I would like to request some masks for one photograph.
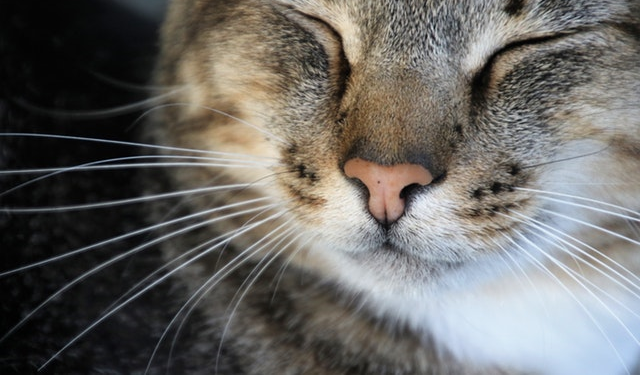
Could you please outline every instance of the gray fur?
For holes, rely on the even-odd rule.
[[[555,226],[559,220],[545,211],[554,208],[529,189],[544,189],[564,174],[579,173],[591,165],[608,166],[594,183],[615,184],[615,189],[581,187],[557,192],[616,202],[631,210],[640,209],[640,121],[640,54],[637,1],[404,1],[380,2],[315,0],[235,1],[175,1],[164,30],[158,84],[188,86],[184,100],[196,106],[172,108],[149,125],[154,141],[197,149],[238,150],[257,155],[275,155],[281,164],[262,177],[272,182],[268,189],[253,188],[208,200],[194,200],[193,210],[265,195],[283,203],[271,229],[291,218],[289,226],[302,235],[293,254],[279,241],[267,253],[248,261],[208,292],[201,303],[201,311],[211,316],[210,353],[222,364],[230,358],[234,371],[218,365],[219,373],[341,374],[346,373],[406,374],[504,373],[545,371],[545,364],[530,368],[519,362],[475,363],[456,354],[438,335],[379,301],[423,291],[434,300],[415,303],[436,304],[443,295],[499,281],[503,271],[492,254],[506,251],[525,275],[534,267],[516,249],[531,240],[544,247],[534,223]],[[354,156],[385,165],[416,163],[430,170],[436,181],[411,195],[405,218],[385,229],[366,217],[366,193],[357,182],[347,180],[340,168]],[[185,274],[184,282],[194,289],[252,244],[263,242],[265,231],[246,234],[214,264]],[[260,174],[243,177],[226,168],[174,175],[170,178],[181,188],[199,186],[209,180],[252,183]],[[569,234],[622,262],[640,249],[630,242],[605,242],[580,227]],[[331,272],[313,262],[341,258],[381,284],[360,286],[344,265]],[[192,240],[166,244],[168,260],[198,243]],[[217,109],[252,123],[258,131],[197,106]],[[594,225],[624,226],[624,222],[593,216]],[[264,217],[260,215],[227,223],[224,231]],[[570,267],[572,257],[556,251],[555,256]],[[633,261],[624,264],[637,276],[640,268]],[[361,200],[362,207],[348,203],[338,211],[343,200]],[[210,227],[201,239],[223,233]],[[229,355],[216,358],[219,343]],[[391,296],[376,290],[389,284]],[[588,139],[598,146],[580,148]],[[312,254],[308,264],[299,253]],[[208,137],[193,135],[194,127]],[[514,212],[526,214],[524,223]],[[233,141],[226,137],[238,131]]]

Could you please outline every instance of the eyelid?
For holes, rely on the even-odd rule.
[[[496,59],[503,55],[519,48],[520,47],[533,45],[542,44],[560,37],[557,35],[546,35],[544,36],[526,38],[508,43],[501,47],[497,49],[487,58],[485,63],[482,66],[476,73],[476,76],[488,74],[491,70],[494,64]]]
[[[331,24],[331,23],[320,17],[290,7],[286,7],[283,14],[297,24],[313,34],[327,47],[327,43],[337,43],[342,47],[342,38],[340,34]]]
[[[522,46],[528,46],[541,45],[546,43],[564,39],[565,38],[575,34],[575,32],[566,32],[562,33],[547,34],[535,36],[531,36],[518,40],[513,41],[505,45],[505,46],[498,50],[493,54],[499,54],[510,51]]]
[[[284,7],[278,6],[281,10],[282,14],[298,25],[314,35],[316,39],[323,47],[328,56],[328,60],[330,65],[329,73],[335,83],[337,89],[335,93],[337,97],[342,98],[347,88],[348,80],[351,74],[351,66],[344,49],[343,40],[341,34],[327,21],[320,17],[309,14],[289,6]]]
[[[593,29],[586,27],[581,28],[575,28],[563,31],[558,31],[556,32],[528,35],[510,42],[495,51],[487,61],[494,60],[496,56],[498,56],[524,46],[532,46],[543,45],[552,42],[560,41],[576,35],[591,31]]]
[[[492,73],[496,60],[502,56],[521,47],[541,45],[551,42],[559,41],[563,39],[567,38],[580,32],[580,30],[572,30],[572,31],[560,33],[532,36],[527,37],[522,39],[513,41],[494,51],[489,57],[484,64],[473,76],[471,83],[472,95],[476,101],[481,99],[492,77]]]

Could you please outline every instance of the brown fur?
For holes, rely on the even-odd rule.
[[[597,270],[603,267],[593,259],[618,260],[634,275],[640,276],[637,211],[640,207],[640,53],[638,1],[414,1],[380,2],[316,0],[241,1],[175,0],[163,30],[162,53],[157,72],[157,84],[183,87],[177,102],[189,104],[166,108],[148,126],[148,134],[157,143],[193,149],[240,153],[273,163],[272,167],[236,168],[232,166],[169,173],[173,185],[181,189],[228,183],[247,183],[246,189],[189,200],[189,213],[261,196],[278,205],[263,212],[244,215],[203,229],[200,235],[165,243],[165,256],[170,260],[201,242],[275,214],[274,220],[231,241],[223,252],[182,275],[182,282],[194,289],[236,259],[250,259],[208,291],[199,308],[210,320],[210,328],[201,336],[212,363],[202,363],[203,372],[264,374],[268,373],[341,374],[347,373],[412,374],[498,373],[540,371],[518,363],[478,362],[459,354],[413,318],[388,307],[384,301],[425,293],[426,306],[466,289],[514,304],[504,272],[521,272],[520,279],[538,286],[543,297],[562,291],[552,277],[543,275],[519,249],[532,242],[548,250],[552,257],[613,294],[626,296],[626,292]],[[394,226],[384,229],[366,212],[366,191],[342,172],[345,161],[357,157],[384,165],[415,163],[426,167],[436,180],[408,197],[407,212]],[[601,233],[586,225],[566,226],[571,243],[594,256],[566,254],[537,235],[538,222],[554,228],[571,222],[547,212],[569,208],[545,199],[562,197],[537,192],[543,190],[608,202],[627,208],[636,222],[578,207],[563,213],[628,236],[632,241]],[[540,262],[581,299],[588,293],[561,266],[540,255]],[[241,255],[254,244],[267,244],[259,254]],[[639,307],[634,298],[628,308]]]

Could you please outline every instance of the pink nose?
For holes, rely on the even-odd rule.
[[[411,185],[417,184],[423,186],[432,182],[433,178],[430,172],[421,165],[413,164],[400,164],[389,166],[384,166],[358,158],[347,160],[344,166],[344,172],[348,177],[360,180],[367,188],[369,192],[368,210],[380,222],[386,224],[396,222],[405,212],[405,199],[401,194],[402,190]]]

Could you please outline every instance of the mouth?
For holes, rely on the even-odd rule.
[[[381,251],[387,253],[405,253],[407,252],[400,247],[392,242],[390,236],[386,235],[384,239],[384,241],[380,246],[378,251]]]

